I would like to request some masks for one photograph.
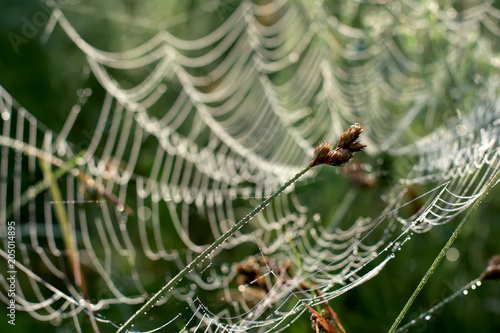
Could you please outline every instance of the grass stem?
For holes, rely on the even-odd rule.
[[[497,171],[493,178],[489,183],[483,192],[474,203],[473,205],[451,236],[434,261],[420,282],[392,325],[388,332],[393,333],[397,328],[412,304],[439,264],[453,243],[457,238],[466,223],[482,202],[499,179],[500,171]]]
[[[209,256],[224,242],[245,224],[249,221],[258,213],[263,209],[286,189],[308,171],[313,167],[309,165],[298,173],[252,211],[233,226],[202,252],[190,263],[156,293],[137,311],[118,329],[117,333],[126,332],[136,320],[145,315],[157,301],[161,299],[167,292],[172,290],[186,275],[205,259]]]

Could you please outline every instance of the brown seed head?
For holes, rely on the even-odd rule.
[[[333,149],[333,146],[327,142],[320,143],[315,149],[313,158],[310,164],[311,167],[321,164],[326,164],[334,166],[342,166],[348,163],[352,159],[355,152],[363,150],[366,146],[357,141],[362,131],[362,126],[358,124],[352,125],[341,134],[338,141],[337,148]]]
[[[350,150],[354,152],[362,150],[366,146],[358,142],[357,141],[359,137],[363,130],[362,126],[359,124],[353,124],[340,135],[337,145],[338,148],[342,148]]]
[[[487,268],[485,271],[479,279],[482,280],[491,280],[500,279],[500,255],[494,255],[490,260]]]
[[[310,165],[313,166],[320,164],[328,164],[327,162],[329,159],[329,154],[333,151],[333,147],[330,143],[326,142],[322,142],[315,148],[312,161]]]

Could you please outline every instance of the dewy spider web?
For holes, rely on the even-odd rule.
[[[64,122],[58,129],[50,128],[1,87],[0,227],[5,235],[7,222],[16,221],[17,308],[37,320],[67,325],[79,331],[114,331],[153,294],[209,244],[310,161],[315,143],[334,138],[351,123],[362,122],[367,164],[358,165],[357,175],[369,185],[384,159],[393,159],[391,190],[384,190],[385,209],[361,213],[356,203],[363,195],[356,184],[340,196],[336,207],[309,196],[335,186],[333,169],[311,172],[230,238],[149,311],[135,321],[134,331],[282,331],[293,326],[310,305],[331,300],[377,275],[414,233],[423,233],[445,223],[454,223],[491,182],[499,167],[498,144],[500,120],[498,40],[500,13],[490,2],[460,9],[431,2],[348,2],[334,6],[318,1],[202,2],[183,15],[168,17],[176,25],[157,25],[161,18],[154,8],[145,7],[138,17],[73,1],[59,3],[45,2],[51,13],[41,39],[51,46],[66,40],[86,59],[81,71],[85,80],[78,92],[79,101],[66,113]],[[130,29],[147,29],[133,48],[117,43],[125,51],[113,52],[92,45],[89,21],[101,15],[117,29],[125,22]],[[189,19],[210,22],[211,32],[189,30]],[[1,300],[8,303],[8,282],[3,274]],[[0,255],[7,260],[8,241],[3,239]],[[322,214],[313,209],[325,204],[330,207]],[[101,105],[96,117],[92,105]],[[320,190],[309,190],[317,182]],[[423,192],[414,195],[417,185]]]

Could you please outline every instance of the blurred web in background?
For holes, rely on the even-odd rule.
[[[325,217],[309,208],[311,199],[301,194],[316,183],[332,182],[317,171],[310,173],[229,239],[201,265],[197,267],[149,313],[134,324],[138,331],[278,331],[288,328],[307,310],[303,303],[316,304],[321,302],[313,290],[320,290],[329,301],[375,276],[413,235],[446,223],[457,223],[456,217],[474,203],[499,169],[500,108],[498,43],[500,11],[488,2],[461,9],[430,2],[350,2],[334,6],[318,1],[283,1],[228,3],[216,1],[194,7],[191,18],[179,16],[175,26],[161,25],[161,15],[146,5],[135,18],[123,11],[71,1],[58,4],[47,1],[51,14],[41,39],[53,44],[65,37],[86,61],[81,72],[86,81],[98,80],[101,92],[84,85],[77,92],[78,98],[58,130],[49,128],[0,86],[1,135],[0,140],[0,227],[12,220],[17,222],[18,310],[27,312],[36,320],[70,324],[78,331],[114,331],[147,299],[214,240],[310,161],[313,146],[320,141],[333,140],[350,124],[360,122],[365,129],[361,139],[367,146],[366,163],[357,165],[362,184],[369,187],[387,155],[398,165],[391,174],[391,188],[383,192],[384,208],[369,215],[359,214],[356,202],[362,194],[355,185],[342,196],[342,202]],[[118,52],[94,46],[81,27],[90,23],[95,15],[131,29],[147,28],[158,32]],[[189,19],[223,20],[213,31],[189,31]],[[2,275],[0,298],[7,303],[7,282]],[[90,100],[102,106],[98,113],[89,106]],[[7,259],[5,241],[0,252]]]

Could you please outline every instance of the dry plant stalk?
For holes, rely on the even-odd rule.
[[[320,328],[319,326],[320,324],[327,333],[344,333],[346,332],[337,315],[329,305],[323,296],[320,290],[317,288],[316,293],[322,302],[320,304],[323,306],[324,310],[320,311],[325,314],[323,315],[319,313],[310,306],[308,304],[304,303],[309,310],[312,312],[311,319],[314,329],[315,327],[316,332],[320,332]]]
[[[311,311],[312,314],[310,320],[311,318],[312,324],[313,324],[316,331],[316,333],[321,333],[319,325],[321,325],[326,332],[331,333],[341,333],[334,325],[315,310],[311,307],[309,305],[305,304],[307,308]]]

